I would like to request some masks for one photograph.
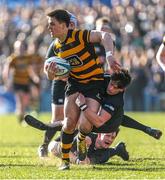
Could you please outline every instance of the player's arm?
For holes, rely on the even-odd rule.
[[[85,97],[80,93],[77,99],[76,98],[76,103],[80,108],[83,112],[85,116],[94,126],[98,128],[99,127],[101,126],[110,119],[111,119],[112,115],[111,117],[111,114],[103,109],[101,109],[99,114],[97,114],[94,112],[88,107],[87,107],[85,99]]]
[[[160,46],[156,55],[156,59],[158,63],[163,70],[164,72],[165,70],[165,37],[164,35],[163,42]]]
[[[28,72],[29,76],[32,80],[34,83],[39,84],[40,80],[40,78],[34,70],[33,65],[32,66],[31,61],[28,67]]]
[[[98,42],[102,44],[104,46],[106,54],[106,60],[110,69],[110,67],[115,71],[121,70],[119,69],[121,68],[119,63],[115,60],[114,55],[114,48],[113,39],[111,37],[110,33],[101,31],[93,30],[90,32],[89,40],[91,43],[95,43]]]
[[[92,112],[90,108],[86,108],[88,109],[85,109],[83,113],[84,113],[85,117],[97,128],[98,128],[108,121],[110,118],[111,120],[111,114],[110,114],[106,111],[103,109],[102,108],[99,115],[93,112],[93,110]]]
[[[10,69],[11,71],[13,66],[14,60],[14,58],[10,57],[8,57],[4,66],[4,68],[2,74],[3,81],[6,82],[8,81],[9,77]]]

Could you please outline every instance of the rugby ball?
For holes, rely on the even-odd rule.
[[[58,69],[58,70],[55,75],[58,76],[62,77],[60,76],[64,76],[68,74],[69,74],[69,73],[71,69],[71,67],[68,61],[62,58],[55,56],[48,58],[45,62],[45,66],[51,63],[51,62],[55,62]]]

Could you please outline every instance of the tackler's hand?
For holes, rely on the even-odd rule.
[[[85,98],[83,94],[79,93],[78,98],[77,96],[76,103],[78,107],[80,107],[85,104],[86,104],[86,102]]]

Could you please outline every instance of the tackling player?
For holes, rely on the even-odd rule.
[[[141,124],[126,117],[127,121],[124,122],[124,118],[125,120],[123,105],[124,107],[124,101],[123,97],[126,86],[128,86],[131,80],[131,78],[127,70],[122,69],[120,73],[114,73],[110,76],[105,77],[105,89],[106,93],[102,102],[101,107],[99,114],[94,112],[89,108],[83,95],[81,94],[80,93],[76,101],[77,105],[79,106],[82,111],[84,116],[86,116],[89,121],[93,124],[91,131],[99,133],[106,132],[108,132],[107,133],[116,131],[119,127],[121,125],[128,127],[133,127],[136,129],[140,129],[158,139],[159,139],[162,134],[162,132],[161,131],[152,129],[148,127],[147,128]],[[79,152],[80,153],[79,158],[80,160],[84,160],[86,156],[86,151],[85,142],[82,144],[84,144],[83,151]],[[86,122],[84,121],[80,121],[81,125],[81,129],[82,127],[84,132],[86,128]],[[85,137],[84,139],[81,141],[84,141]],[[152,135],[155,134],[154,136]]]

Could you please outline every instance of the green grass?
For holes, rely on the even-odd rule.
[[[118,136],[113,145],[117,144],[119,141],[123,141],[126,143],[130,156],[130,160],[127,162],[122,160],[118,157],[113,157],[108,163],[104,165],[86,166],[81,165],[81,166],[72,165],[70,171],[58,171],[58,167],[60,163],[60,160],[55,158],[48,158],[44,160],[39,159],[37,155],[37,150],[38,146],[41,142],[43,137],[43,132],[34,129],[30,127],[21,127],[17,122],[14,115],[10,115],[2,116],[1,114],[0,119],[0,179],[161,179],[165,178],[165,139],[164,134],[160,140],[156,140],[149,136],[141,132],[135,130],[122,127],[120,132]],[[160,129],[164,132],[165,130],[165,113],[127,113],[141,122]],[[39,117],[44,121],[48,121],[50,115],[46,114],[43,114]]]

